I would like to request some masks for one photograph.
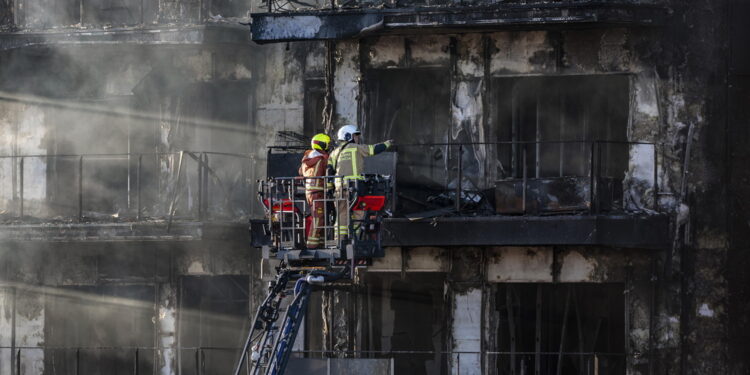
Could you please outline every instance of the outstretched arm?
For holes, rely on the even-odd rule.
[[[393,140],[389,140],[382,143],[377,144],[368,146],[369,154],[368,156],[371,156],[376,155],[385,151],[390,148],[393,142]]]

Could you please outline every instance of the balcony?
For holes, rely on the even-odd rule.
[[[481,1],[453,3],[442,1],[349,1],[344,3],[310,2],[291,0],[268,0],[266,12],[252,14],[252,37],[255,42],[262,43],[307,40],[335,40],[373,35],[413,33],[421,31],[454,33],[509,29],[538,29],[588,27],[656,26],[664,23],[668,13],[667,8],[660,4],[629,1],[578,1],[526,2],[504,1]]]
[[[0,234],[5,240],[36,241],[198,240],[223,237],[229,233],[247,236],[247,222],[254,202],[250,192],[254,162],[249,156],[227,153],[179,151],[168,153],[0,156],[0,174],[2,183],[0,201]]]
[[[0,33],[0,50],[9,50],[18,48],[57,45],[73,46],[78,45],[117,44],[151,45],[188,45],[221,44],[247,45],[250,41],[245,29],[239,26],[215,24],[191,25],[165,27],[152,26],[148,27],[127,27],[108,29],[96,29],[90,30],[78,29],[39,30],[8,33]]]
[[[385,246],[504,246],[585,245],[643,248],[661,248],[669,243],[669,217],[660,212],[657,169],[658,159],[655,145],[650,143],[603,141],[566,141],[532,142],[510,141],[490,143],[447,143],[398,145],[398,153],[386,153],[367,159],[366,173],[390,174],[396,182],[391,205],[392,217],[385,219],[383,241]],[[299,159],[298,149],[270,149],[268,176],[296,175],[296,163]]]
[[[228,1],[179,0],[162,4],[156,1],[140,1],[126,0],[115,2],[100,0],[85,1],[81,0],[61,0],[50,3],[39,0],[20,0],[0,5],[0,45],[3,50],[34,46],[55,45],[80,45],[120,43],[146,45],[165,45],[236,44],[247,45],[250,40],[247,29],[238,23],[249,10],[249,3]]]
[[[642,248],[661,248],[669,243],[669,221],[659,205],[656,145],[648,143],[601,141],[566,141],[532,142],[511,141],[490,143],[399,144],[397,153],[386,153],[367,159],[366,172],[392,175],[396,182],[390,208],[391,217],[385,220],[383,239],[386,246],[593,245]],[[7,156],[0,158],[1,190],[0,232],[5,240],[84,241],[154,240],[198,240],[226,236],[228,232],[246,236],[248,219],[257,219],[261,210],[256,201],[254,181],[262,176],[251,157],[245,155],[208,152],[179,151],[171,153]],[[270,149],[266,176],[295,176],[301,150],[293,148]]]

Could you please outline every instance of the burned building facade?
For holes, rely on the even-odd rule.
[[[396,139],[395,193],[383,233],[386,256],[359,270],[352,285],[329,286],[315,292],[297,348],[303,358],[393,358],[394,373],[457,374],[745,374],[748,370],[748,259],[744,244],[746,173],[743,167],[748,97],[747,4],[739,0],[674,2],[386,2],[96,1],[44,2],[21,0],[0,2],[0,200],[3,222],[0,226],[0,374],[117,373],[218,373],[231,371],[256,306],[264,295],[274,266],[252,247],[247,221],[263,217],[254,182],[266,176],[269,145],[299,145],[300,139],[350,123],[359,124],[367,141]]]

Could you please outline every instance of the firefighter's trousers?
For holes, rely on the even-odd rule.
[[[325,195],[323,191],[312,191],[305,194],[307,203],[310,209],[312,219],[308,237],[306,243],[307,247],[310,248],[320,247],[325,241],[325,232],[323,227],[325,226],[325,210],[326,202],[324,201]]]
[[[354,221],[354,232],[358,234],[359,230],[360,221],[364,219],[364,211],[354,211],[350,210],[351,203],[349,200],[348,191],[344,188],[339,188],[337,185],[336,192],[336,201],[337,213],[335,226],[337,229],[337,238],[340,242],[346,236],[350,236],[349,227],[350,219]]]

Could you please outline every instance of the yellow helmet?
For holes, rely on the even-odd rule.
[[[323,133],[319,133],[312,137],[311,143],[312,149],[322,151],[327,151],[330,145],[331,141],[330,137]]]

